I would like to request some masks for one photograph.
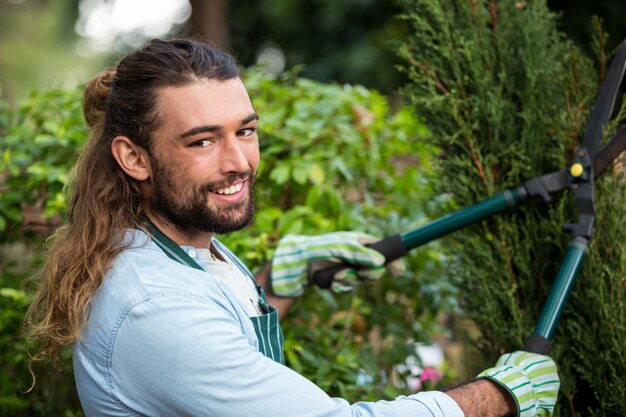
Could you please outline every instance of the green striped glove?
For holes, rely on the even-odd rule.
[[[512,395],[516,403],[519,417],[530,417],[535,416],[548,417],[553,415],[556,404],[560,383],[555,362],[548,356],[521,351],[515,351],[501,356],[494,367],[486,370],[479,374],[477,378],[487,378],[505,387]]]
[[[271,280],[272,293],[280,296],[293,297],[300,295],[310,283],[310,277],[314,272],[328,267],[338,263],[348,263],[360,266],[355,268],[348,267],[335,274],[331,287],[333,291],[342,292],[351,290],[364,280],[379,279],[385,272],[385,257],[378,251],[368,248],[363,245],[379,240],[371,236],[356,232],[337,232],[317,236],[287,235],[280,240],[272,261]],[[393,272],[398,273],[400,268],[396,262]]]

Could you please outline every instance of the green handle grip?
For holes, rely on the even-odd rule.
[[[543,309],[539,320],[533,333],[526,341],[523,349],[530,352],[545,354],[549,353],[550,343],[553,337],[558,322],[586,255],[588,247],[588,239],[579,236],[571,240],[563,262],[548,297]]]
[[[402,234],[401,239],[407,251],[420,246],[431,241],[455,231],[504,211],[510,208],[516,207],[523,198],[523,192],[520,188],[515,190],[506,190],[492,197],[468,207],[437,219],[417,229]]]

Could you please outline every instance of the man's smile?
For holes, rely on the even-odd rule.
[[[243,183],[237,183],[237,184],[221,188],[214,191],[215,193],[225,195],[229,195],[234,194],[240,191],[243,187]]]
[[[225,184],[223,183],[209,189],[208,190],[213,201],[217,203],[220,202],[224,204],[239,204],[245,200],[249,193],[249,189],[251,182],[247,176],[244,178],[239,177],[234,184],[232,180]]]

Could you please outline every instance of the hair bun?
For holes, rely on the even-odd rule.
[[[116,74],[116,69],[109,69],[104,71],[103,71],[91,79],[85,86],[83,100],[83,112],[85,120],[90,127],[93,127],[97,124],[102,121],[106,108],[106,102],[110,89],[111,85]]]

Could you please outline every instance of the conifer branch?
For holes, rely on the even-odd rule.
[[[436,70],[432,69],[427,61],[423,63],[419,62],[411,57],[407,57],[410,64],[418,68],[422,69],[425,74],[430,76],[441,93],[445,94],[449,94],[449,90],[444,86],[437,75]]]
[[[487,178],[485,171],[480,161],[471,137],[471,136],[467,135],[467,142],[469,146],[470,152],[471,157],[474,164],[478,171],[478,174],[482,181],[485,186],[485,190],[489,190]]]

